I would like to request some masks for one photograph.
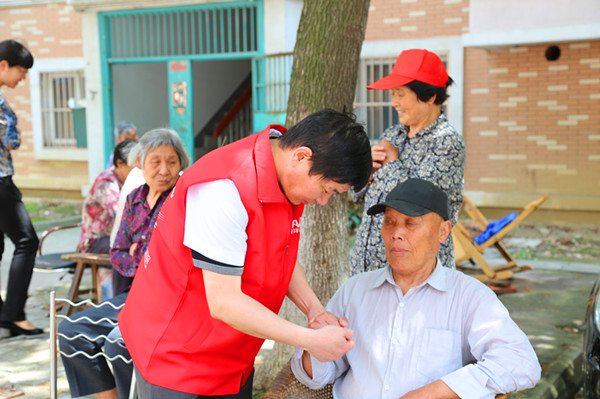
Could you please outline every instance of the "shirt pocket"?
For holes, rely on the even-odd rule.
[[[437,380],[453,371],[462,367],[462,361],[461,338],[459,333],[448,330],[430,328],[426,328],[423,333],[423,339],[419,349],[419,355],[417,361],[417,371],[431,382]]]

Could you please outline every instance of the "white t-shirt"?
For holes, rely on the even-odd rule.
[[[192,250],[193,263],[197,267],[223,274],[238,276],[242,275],[247,246],[247,238],[246,229],[248,222],[248,215],[235,184],[230,179],[224,179],[189,186],[186,197],[186,209],[184,239],[183,244]]]

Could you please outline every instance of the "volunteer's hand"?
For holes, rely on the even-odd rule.
[[[321,362],[326,362],[338,359],[354,347],[354,342],[352,341],[353,331],[349,329],[336,326],[328,325],[316,330],[312,330],[315,338],[310,341],[309,345],[305,349],[318,360]]]

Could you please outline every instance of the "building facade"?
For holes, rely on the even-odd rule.
[[[270,120],[281,122],[285,115],[286,92],[295,37],[302,6],[302,0],[210,1],[137,1],[84,0],[31,2],[14,0],[0,4],[0,37],[22,39],[35,55],[35,64],[26,83],[4,92],[20,118],[23,140],[22,148],[14,152],[17,183],[29,197],[47,194],[79,196],[104,166],[114,142],[111,131],[115,123],[123,119],[132,120],[142,132],[156,126],[171,126],[180,132],[196,158],[216,144],[203,132],[213,116],[252,76],[254,128]],[[600,3],[596,0],[504,0],[371,0],[366,35],[362,51],[355,110],[375,143],[383,129],[397,120],[386,93],[367,92],[365,85],[388,73],[400,51],[410,48],[426,48],[440,55],[454,81],[446,107],[451,124],[464,135],[467,148],[465,191],[476,204],[502,216],[507,208],[518,209],[544,193],[550,197],[536,214],[546,220],[600,222]],[[249,46],[235,46],[236,39]]]

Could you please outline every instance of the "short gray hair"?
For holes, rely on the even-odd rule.
[[[117,124],[114,130],[115,139],[117,139],[118,140],[121,136],[123,134],[131,129],[135,130],[137,133],[137,129],[135,125],[131,122],[124,120]]]
[[[140,166],[143,166],[145,158],[148,153],[163,145],[171,145],[175,150],[179,158],[181,170],[185,170],[190,164],[190,158],[179,135],[173,130],[168,128],[155,128],[145,133],[139,141],[137,151],[132,151],[136,153],[140,163]]]

